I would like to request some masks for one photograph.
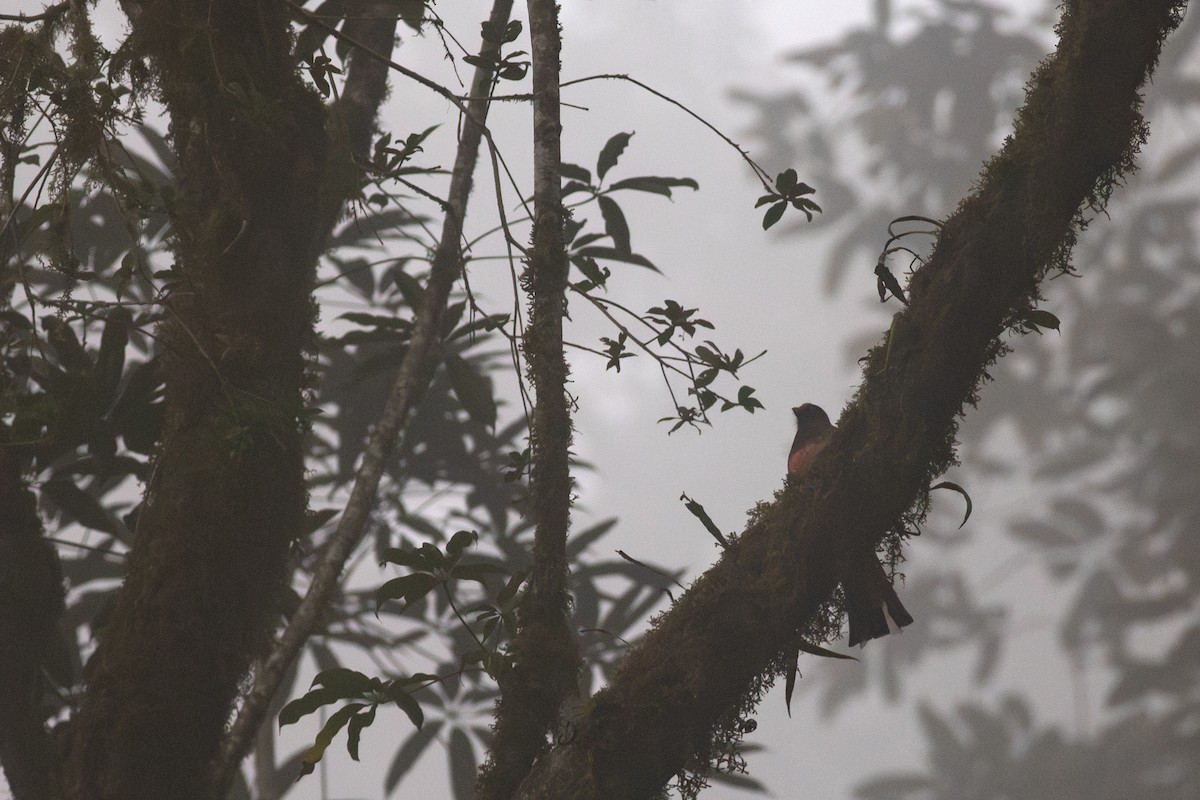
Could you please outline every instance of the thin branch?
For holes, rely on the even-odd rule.
[[[358,39],[341,31],[326,22],[319,16],[305,9],[293,0],[281,0],[292,8],[297,14],[334,37],[347,43],[361,53],[386,65],[391,69],[432,90],[449,101],[462,113],[469,116],[468,111],[469,106],[460,102],[455,94],[445,87],[414,71],[404,67]]]
[[[523,349],[536,399],[530,432],[530,512],[535,528],[528,585],[519,609],[519,625],[513,644],[514,667],[500,678],[501,697],[497,704],[492,747],[477,784],[476,797],[482,800],[502,800],[509,797],[547,746],[563,704],[578,692],[579,650],[571,625],[566,547],[572,492],[569,459],[572,432],[563,337],[565,298],[569,285],[561,186],[560,38],[557,3],[553,0],[528,0],[533,88],[534,174],[533,248],[521,279],[529,299],[529,323],[523,338]]]
[[[63,1],[48,7],[43,12],[36,14],[0,14],[0,21],[8,21],[22,23],[38,22],[60,16],[68,10],[71,4],[70,0],[63,0]]]
[[[725,143],[734,148],[768,190],[773,189],[773,184],[769,176],[762,167],[757,164],[743,148],[698,114],[682,103],[625,74],[599,74],[564,82],[560,85],[564,88],[569,86],[597,80],[623,80],[631,83],[661,99],[679,108],[702,124],[722,139]]]
[[[219,769],[222,787],[228,787],[235,771],[245,755],[286,670],[298,656],[309,636],[319,627],[322,614],[336,590],[345,563],[362,538],[383,472],[398,435],[428,386],[440,357],[440,322],[451,290],[461,273],[461,236],[474,172],[488,111],[487,100],[478,100],[462,109],[465,117],[463,133],[458,146],[441,236],[433,260],[424,305],[419,311],[412,336],[386,402],[365,449],[347,505],[314,573],[309,587],[270,656],[263,663],[255,685],[246,698],[229,734]],[[512,0],[495,0],[490,20],[502,29],[511,14]],[[477,67],[473,79],[473,94],[484,94],[491,85],[492,73],[487,67]],[[480,48],[482,57],[495,57],[499,48],[485,41]]]

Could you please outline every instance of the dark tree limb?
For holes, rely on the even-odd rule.
[[[570,620],[566,547],[572,488],[569,461],[572,427],[566,384],[568,371],[563,352],[563,322],[568,276],[561,191],[560,38],[557,3],[553,0],[528,0],[531,43],[534,123],[534,207],[533,246],[522,281],[530,303],[529,322],[522,345],[536,399],[531,425],[531,459],[529,512],[535,524],[531,571],[519,611],[519,626],[513,645],[514,667],[500,678],[501,697],[497,704],[490,759],[481,771],[476,796],[482,800],[501,800],[510,797],[533,763],[547,748],[565,701],[577,694],[580,657]]]
[[[15,449],[0,440],[0,644],[0,763],[15,800],[58,800],[63,796],[60,758],[42,721],[43,668],[57,647],[57,623],[64,606],[63,575],[55,548],[45,539],[33,492],[25,484]]]
[[[68,797],[91,800],[208,799],[213,791],[211,765],[219,753],[228,717],[252,659],[265,650],[278,615],[290,544],[303,528],[307,498],[304,476],[304,397],[306,353],[312,346],[312,293],[316,262],[327,236],[320,223],[328,218],[326,112],[315,92],[305,86],[292,61],[289,10],[283,3],[245,3],[238,0],[146,0],[137,4],[129,44],[131,57],[149,60],[171,122],[170,137],[177,159],[172,248],[181,277],[165,299],[166,319],[161,328],[166,414],[161,447],[138,519],[126,577],[87,673],[87,693],[73,723],[73,742],[67,780]]]
[[[859,393],[842,415],[835,438],[803,482],[788,487],[775,502],[761,504],[747,530],[623,660],[611,686],[594,696],[575,726],[573,738],[539,760],[516,794],[521,798],[623,799],[649,797],[680,771],[713,756],[736,734],[738,718],[750,709],[781,667],[780,652],[831,597],[841,564],[853,549],[874,546],[910,509],[921,504],[932,479],[951,464],[958,417],[974,401],[989,366],[1005,351],[1004,335],[1037,300],[1039,283],[1051,269],[1062,268],[1084,211],[1100,207],[1121,175],[1127,173],[1146,133],[1138,93],[1154,68],[1163,39],[1179,24],[1185,4],[1176,0],[1077,0],[1065,3],[1058,50],[1036,71],[1012,136],[984,171],[977,189],[944,224],[935,253],[910,281],[910,305],[898,315],[890,337],[869,352]]]

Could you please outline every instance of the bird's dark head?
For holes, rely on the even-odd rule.
[[[798,425],[802,428],[816,430],[828,429],[832,427],[829,417],[823,409],[815,404],[806,403],[791,409],[796,417]]]
[[[794,476],[803,475],[808,469],[817,455],[822,451],[827,444],[833,431],[833,427],[825,411],[814,404],[806,403],[792,409],[797,421],[797,429],[788,460],[788,472]]]

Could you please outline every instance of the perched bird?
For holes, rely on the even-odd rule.
[[[866,551],[851,557],[844,573],[841,577],[849,623],[849,644],[853,646],[895,632],[912,623],[913,619],[899,599],[883,567],[873,552]],[[817,456],[827,445],[834,429],[825,411],[814,404],[806,403],[793,409],[797,422],[797,430],[788,459],[788,473],[794,477],[800,477],[808,471]]]

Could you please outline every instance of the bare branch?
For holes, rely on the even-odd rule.
[[[257,679],[230,731],[220,766],[221,786],[228,786],[236,769],[249,748],[280,680],[311,634],[319,627],[321,616],[336,589],[344,564],[361,540],[387,459],[410,413],[425,392],[440,357],[440,321],[450,292],[462,268],[462,227],[488,111],[487,100],[472,100],[464,110],[463,130],[457,151],[440,241],[434,255],[424,307],[419,310],[414,331],[387,400],[366,447],[347,505],[314,573],[310,587],[271,654],[256,673]],[[472,94],[483,97],[491,90],[492,72],[482,66],[473,73]],[[490,20],[502,27],[511,15],[512,0],[495,0]],[[495,55],[498,46],[485,41],[481,47],[481,55]]]
[[[29,23],[47,20],[61,15],[69,8],[71,4],[70,0],[62,0],[62,1],[46,8],[43,12],[36,14],[0,14],[0,21],[10,21],[18,23]]]

